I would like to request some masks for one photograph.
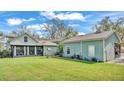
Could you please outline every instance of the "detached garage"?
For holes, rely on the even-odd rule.
[[[64,41],[64,52],[63,56],[68,57],[79,57],[81,59],[86,59],[90,60],[95,59],[98,61],[109,61],[115,59],[115,58],[120,56],[121,48],[120,44],[121,42],[117,34],[115,33],[117,32],[111,31],[108,31],[104,32],[97,32],[85,35],[80,35],[69,39]]]

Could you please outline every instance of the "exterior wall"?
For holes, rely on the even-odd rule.
[[[63,48],[64,53],[63,56],[68,57],[70,57],[74,55],[74,54],[77,55],[81,55],[81,42],[74,42],[76,43],[72,43],[64,44],[64,50]],[[67,54],[67,50],[68,46],[70,49],[70,54]]]
[[[8,49],[8,47],[7,38],[5,36],[1,36],[3,37],[0,37],[0,50]]]
[[[94,45],[95,47],[95,56],[93,56],[99,60],[99,61],[103,61],[103,41],[101,40],[96,40],[94,41],[83,41],[82,43],[82,47],[83,59],[88,58],[86,59],[90,59],[92,58],[88,56],[88,46],[90,45]]]
[[[38,43],[27,35],[26,34],[18,38],[14,41],[10,42],[10,44],[15,45],[34,45]],[[28,42],[24,42],[24,37],[27,36],[28,38]]]
[[[58,52],[58,47],[54,46],[43,46],[44,52],[43,54],[46,55],[53,55]]]
[[[119,43],[119,41],[116,35],[114,34],[116,33],[113,34],[108,38],[105,40],[105,52],[106,58],[105,56],[106,60],[106,61],[113,60],[115,57],[114,49],[114,45],[115,43]]]

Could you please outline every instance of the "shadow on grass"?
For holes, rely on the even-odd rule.
[[[90,64],[102,63],[103,62],[98,62],[88,61],[76,59],[74,59],[63,57],[52,56],[52,58],[54,58],[66,60],[70,61],[83,63]]]

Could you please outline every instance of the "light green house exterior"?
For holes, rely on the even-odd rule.
[[[23,34],[19,36],[10,42],[10,46],[12,54],[13,57],[28,56],[32,56],[43,55],[41,56],[46,55],[54,55],[57,51],[58,53],[58,49],[57,44],[47,40],[37,40],[33,38],[34,37],[26,33],[23,33]],[[26,42],[25,40],[26,37]]]
[[[70,57],[74,55],[81,55],[79,56],[83,59],[87,59],[92,60],[90,59],[95,58],[100,61],[106,61],[113,60],[115,57],[115,43],[120,44],[120,40],[117,35],[114,31],[110,31],[108,32],[104,32],[92,34],[81,36],[76,37],[69,39],[64,42],[64,51],[63,56],[68,57]],[[67,52],[67,51],[69,47],[70,51],[69,55]],[[90,54],[90,50],[91,50],[91,54]],[[93,56],[90,56],[92,55],[93,53]],[[92,50],[93,48],[93,52]]]

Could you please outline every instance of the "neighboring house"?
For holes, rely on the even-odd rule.
[[[0,50],[8,49],[7,48],[7,40],[6,36],[0,36]]]
[[[45,40],[41,40],[39,41],[35,39],[30,35],[26,33],[23,34],[15,38],[14,40],[10,41],[10,43],[12,54],[14,57],[19,56],[24,56],[39,55],[53,55],[58,51],[57,44],[55,43],[53,43],[49,41]]]
[[[71,38],[64,41],[64,54],[62,54],[66,57],[71,57],[75,55],[77,55],[81,57],[79,58],[91,60],[94,58],[98,60],[99,61],[106,61],[113,60],[115,57],[120,56],[121,49],[119,48],[121,48],[120,43],[121,43],[119,38],[117,34],[115,33],[117,32],[111,31],[107,31],[105,32],[101,32],[93,33],[85,35],[82,35]]]

